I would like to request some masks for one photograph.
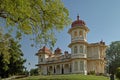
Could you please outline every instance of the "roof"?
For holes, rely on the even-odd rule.
[[[36,55],[41,54],[46,54],[51,55],[52,53],[49,48],[48,49],[45,45],[44,47],[38,50],[38,54],[37,52]]]
[[[77,21],[76,19],[71,25],[71,27],[68,32],[69,33],[71,33],[72,30],[76,29],[80,28],[78,29],[83,29],[87,31],[88,33],[89,31],[89,30],[84,21],[79,19],[79,14],[77,17]]]
[[[55,55],[58,54],[62,54],[61,50],[62,49],[58,48],[54,51]]]
[[[79,14],[77,17],[77,21],[76,19],[72,24],[71,27],[82,26],[82,25],[86,25],[84,21],[79,19]]]
[[[105,44],[106,43],[101,40],[100,42],[94,43],[90,43],[89,46],[103,46],[107,47],[107,45]]]

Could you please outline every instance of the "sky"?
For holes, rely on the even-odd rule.
[[[69,10],[69,17],[74,21],[76,20],[78,13],[79,15],[81,20],[83,20],[86,24],[90,31],[87,36],[87,39],[88,43],[93,43],[98,42],[102,40],[108,45],[113,41],[117,41],[120,40],[120,0],[62,0],[62,3],[63,1],[65,7]],[[30,47],[31,42],[32,43],[27,36],[24,36],[21,42],[22,46],[22,50],[24,53],[24,58],[28,59],[25,65],[26,66],[28,70],[32,68],[35,68],[35,64],[39,63],[38,62],[38,58],[35,55],[39,49],[40,48]],[[68,31],[71,27],[71,25],[67,26],[65,26],[64,30],[59,33],[56,33],[57,42],[54,48],[55,50],[58,47],[62,49],[62,52],[67,51],[69,51],[70,54],[70,48],[68,48],[68,46],[71,41],[70,42],[71,38],[70,35],[67,33]],[[30,63],[30,65],[27,64]]]

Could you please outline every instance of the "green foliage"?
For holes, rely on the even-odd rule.
[[[10,61],[10,65],[9,63],[8,66],[9,68],[8,73],[12,75],[19,73],[21,73],[22,72],[24,67],[23,64],[24,64],[26,60],[24,59],[23,58],[23,53],[20,48],[21,46],[21,45],[17,43],[19,42],[15,42],[14,39],[11,39],[10,42],[10,46],[9,44],[10,48],[9,50],[11,57],[9,61]]]
[[[115,73],[118,66],[119,68],[120,64],[119,61],[120,63],[120,41],[114,41],[116,42],[112,42],[106,51],[106,56],[108,63],[109,68],[108,66],[109,70],[110,73]]]
[[[55,42],[56,42],[55,35],[56,34],[54,34],[56,30],[58,31],[62,30],[65,26],[69,25],[71,21],[69,17],[69,13],[67,9],[65,8],[63,2],[62,4],[61,0],[0,0],[0,18],[1,18],[6,21],[7,28],[11,31],[12,29],[13,31],[15,27],[17,31],[16,35],[18,33],[22,34],[31,35],[32,33],[32,40],[34,40],[37,45],[38,43],[42,45],[44,44],[47,45],[54,46]],[[17,36],[18,38],[21,36]]]
[[[21,72],[22,72],[24,67],[23,66],[23,65],[26,60],[24,59],[23,58],[23,53],[20,48],[21,48],[21,46],[18,41],[16,41],[8,34],[4,34],[0,33],[0,44],[1,42],[0,47],[0,65],[1,63],[0,70],[0,76],[3,77],[9,77],[7,76],[17,74]]]
[[[0,60],[1,58],[0,62],[3,62],[2,66],[1,65],[2,69],[7,70],[8,68],[7,64],[9,64],[9,60],[11,56],[9,52],[8,52],[10,48],[9,45],[9,40],[10,38],[8,34],[2,35],[4,34],[0,33],[0,58],[1,56]],[[5,67],[2,67],[3,65]]]
[[[120,67],[118,67],[116,71],[116,77],[120,80]]]
[[[95,71],[91,71],[87,74],[91,75],[95,75]]]
[[[34,68],[36,69],[32,69],[31,68],[30,73],[33,77],[33,75],[38,75],[38,68]]]

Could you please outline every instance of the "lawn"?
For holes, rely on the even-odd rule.
[[[87,75],[76,74],[72,74],[70,75],[56,75],[42,76],[43,75],[37,76],[32,76],[24,78],[18,79],[15,80],[109,80],[109,78],[107,77],[101,76]]]

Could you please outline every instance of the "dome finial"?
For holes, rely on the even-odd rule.
[[[79,20],[79,13],[77,16],[77,20]]]

